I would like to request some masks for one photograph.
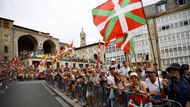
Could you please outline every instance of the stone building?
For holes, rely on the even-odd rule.
[[[19,57],[25,64],[26,65],[38,65],[42,58],[31,57],[31,53],[33,52],[37,52],[41,54],[47,54],[48,56],[55,55],[56,52],[60,52],[60,50],[67,45],[66,43],[62,42],[60,42],[58,38],[54,38],[53,36],[48,33],[43,32],[35,30],[29,28],[21,27],[23,26],[14,25],[14,21],[12,20],[0,17],[0,60],[11,60],[15,57]],[[74,66],[79,67],[79,64],[86,64],[89,62],[76,62],[73,64],[75,62],[64,61],[59,60],[55,65],[55,67],[66,66],[71,66],[76,65]],[[85,41],[86,42],[85,34],[82,30],[81,35],[81,36],[83,43],[82,45],[86,45]],[[47,59],[49,67],[51,64],[51,59]]]
[[[86,39],[86,34],[83,30],[83,28],[80,34],[80,40],[81,42],[80,47],[76,47],[75,50],[75,51],[77,54],[79,59],[81,59],[91,61],[96,63],[97,62],[98,54],[98,46],[99,42],[94,43],[86,45],[86,41],[85,37]],[[100,57],[101,63],[102,63],[106,62],[104,61],[105,51],[105,46],[103,42],[100,42],[100,52],[101,50]]]

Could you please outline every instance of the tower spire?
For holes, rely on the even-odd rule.
[[[82,29],[82,30],[80,34],[80,46],[85,46],[86,44],[86,34],[83,30],[83,26]]]

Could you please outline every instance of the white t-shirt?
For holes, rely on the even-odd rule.
[[[109,84],[115,84],[115,81],[113,76],[111,75],[110,74],[107,78],[108,85]]]
[[[128,72],[130,71],[130,67],[127,67],[127,68],[123,66],[120,70],[119,68],[119,72],[124,75],[127,75],[128,77]]]
[[[158,79],[158,77],[156,77],[156,79],[155,83],[152,83],[149,78],[146,79],[146,83],[147,87],[148,88],[150,92],[154,92],[159,93],[160,91]],[[161,90],[163,87],[163,86],[161,82],[162,80],[163,79],[159,78]]]

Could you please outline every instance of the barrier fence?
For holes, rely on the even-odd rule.
[[[72,99],[76,99],[82,105],[86,105],[94,107],[151,107],[153,106],[152,104],[156,102],[154,101],[153,103],[151,99],[139,93],[124,92],[120,90],[98,85],[94,85],[77,82],[65,80],[61,78],[56,79],[56,80],[52,77],[47,77],[46,79],[47,83],[55,88],[57,88],[62,92],[69,96]],[[183,107],[177,102],[172,100],[166,99],[161,99],[158,105],[154,105],[154,106],[155,107],[169,107],[167,106],[174,107]]]

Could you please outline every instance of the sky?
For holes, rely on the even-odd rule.
[[[99,32],[95,25],[93,24],[92,13],[92,9],[103,3],[107,1],[108,0],[0,0],[0,17],[7,18],[13,20],[14,20],[14,24],[17,25],[28,28],[43,32],[48,33],[52,36],[59,39],[61,42],[70,43],[73,41],[75,47],[79,47],[80,43],[80,33],[82,29],[83,27],[83,29],[86,34],[86,38],[87,44],[90,44],[102,40],[102,37]],[[148,5],[160,1],[158,0],[143,0],[143,5]]]

